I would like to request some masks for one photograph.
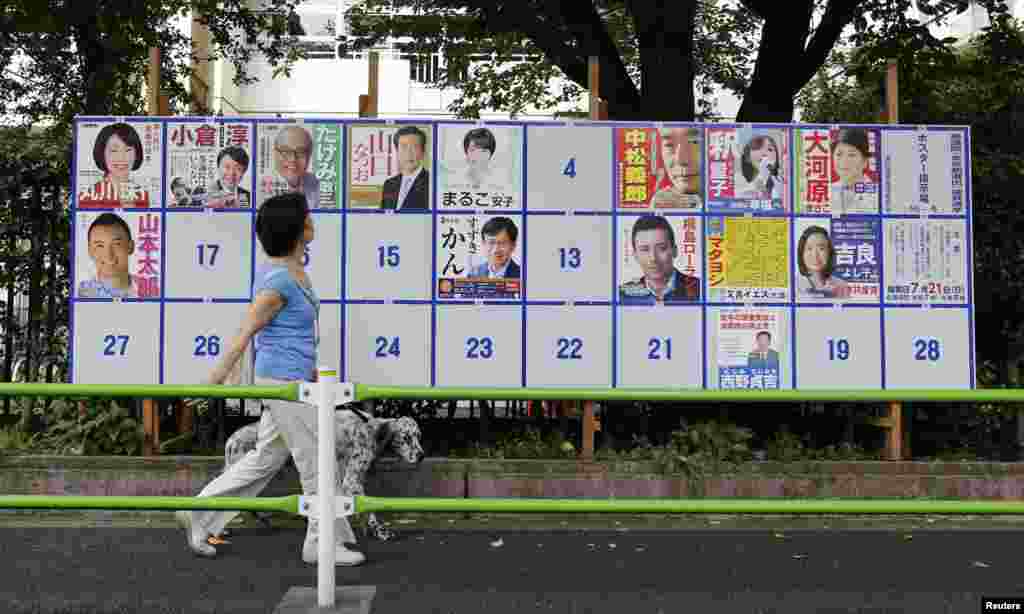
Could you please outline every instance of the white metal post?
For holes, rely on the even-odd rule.
[[[336,473],[334,403],[334,396],[338,375],[335,369],[320,367],[318,371],[319,400],[318,407],[318,501],[319,506],[318,579],[318,604],[320,608],[332,608],[335,604],[335,553],[335,521]]]

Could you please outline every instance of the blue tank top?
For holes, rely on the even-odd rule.
[[[257,333],[255,340],[255,376],[293,381],[312,381],[315,374],[319,336],[318,324],[319,298],[311,288],[305,290],[283,265],[264,265],[256,273],[253,291],[254,296],[262,290],[271,290],[278,293],[285,302],[284,306],[264,328]]]

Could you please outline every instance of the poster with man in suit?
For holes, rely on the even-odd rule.
[[[356,209],[380,209],[392,211],[428,211],[431,207],[431,174],[432,128],[428,125],[390,125],[376,123],[349,125],[349,147],[347,184],[348,194],[348,207]]]

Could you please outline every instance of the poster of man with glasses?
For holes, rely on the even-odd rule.
[[[314,209],[337,208],[338,163],[340,152],[340,131],[335,124],[259,124],[258,157],[258,205],[271,196],[286,192],[300,192],[305,195],[310,207]]]

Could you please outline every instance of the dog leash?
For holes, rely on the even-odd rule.
[[[369,419],[365,413],[361,410],[356,408],[355,404],[349,403],[351,404],[339,404],[335,406],[335,411],[342,410],[348,410],[354,413],[362,420],[366,423],[368,423]]]

